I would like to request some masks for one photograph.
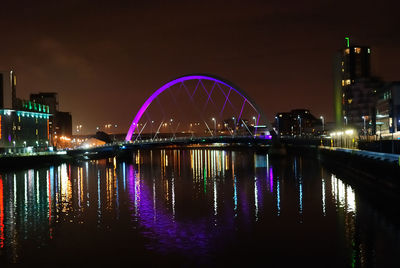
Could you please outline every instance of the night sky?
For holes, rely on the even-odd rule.
[[[352,43],[372,46],[372,72],[388,81],[400,80],[400,25],[398,1],[299,1],[92,1],[19,1],[1,2],[0,13],[1,36],[0,49],[0,70],[14,69],[17,74],[17,97],[29,99],[29,93],[42,92],[59,92],[60,110],[72,112],[73,125],[82,124],[84,133],[94,133],[96,126],[110,123],[119,125],[118,132],[126,132],[136,112],[148,96],[167,81],[186,73],[212,73],[234,82],[249,94],[272,120],[275,113],[297,108],[308,108],[316,116],[324,115],[328,121],[333,120],[332,57],[335,52],[344,45],[344,36],[350,36]]]

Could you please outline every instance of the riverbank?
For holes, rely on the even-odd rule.
[[[370,191],[370,195],[377,195],[384,196],[396,199],[400,199],[400,155],[396,154],[390,154],[352,149],[341,148],[321,146],[296,146],[290,145],[286,147],[290,153],[300,153],[307,157],[315,157],[328,169],[339,176],[349,178],[349,183],[361,184],[365,190]]]
[[[73,160],[73,157],[69,156],[64,152],[45,152],[47,153],[27,154],[22,154],[4,155],[0,156],[0,170],[8,170],[23,169],[40,166],[48,166],[66,162],[69,162]]]

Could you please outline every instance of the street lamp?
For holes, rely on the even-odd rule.
[[[276,115],[275,118],[277,122],[277,130],[279,136],[279,119]]]
[[[214,118],[212,118],[212,120],[214,123],[214,130],[215,136],[217,134],[216,123],[216,119]]]
[[[324,130],[325,132],[324,127],[324,118],[321,114],[320,118],[322,121],[322,130],[323,130],[322,134],[324,134]]]
[[[254,115],[252,118],[254,121],[254,126],[256,126],[256,117]]]
[[[233,115],[232,119],[234,122],[234,127],[233,125],[234,131],[233,133],[235,134],[236,130],[236,119]]]
[[[77,125],[76,128],[77,128],[77,132],[80,132],[82,127],[82,125]]]
[[[347,116],[344,116],[345,123],[346,127],[348,124],[348,120]]]
[[[299,136],[301,136],[302,129],[300,128],[302,128],[301,123],[301,118],[299,114],[297,118],[299,122],[299,128],[300,132],[299,130]]]
[[[366,136],[366,117],[364,116],[362,116],[364,129],[364,136]]]

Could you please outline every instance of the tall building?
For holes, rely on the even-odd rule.
[[[376,98],[383,84],[381,80],[371,76],[371,64],[370,59],[371,51],[370,47],[351,44],[350,39],[346,36],[344,47],[336,53],[334,60],[334,110],[335,120],[338,127],[345,125],[353,126],[360,131],[360,134],[367,134],[365,133],[375,134],[374,124],[375,120],[375,109]]]
[[[4,71],[0,72],[0,109],[4,109],[6,108],[11,109],[15,107],[16,99],[16,76],[14,71]]]
[[[60,139],[63,141],[71,139],[72,135],[72,119],[71,114],[67,112],[63,112],[59,111],[58,100],[58,94],[54,92],[40,92],[36,94],[30,94],[30,98],[31,102],[39,104],[49,106],[49,113],[51,114],[49,122],[50,134],[50,138],[51,144],[56,146],[60,143]]]
[[[17,99],[16,94],[16,75],[14,71],[0,72],[0,152],[4,153],[20,151],[23,152],[33,148],[39,149],[41,147],[47,147],[49,144],[49,107],[46,105],[38,104],[23,100]]]

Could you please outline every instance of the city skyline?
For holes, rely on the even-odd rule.
[[[88,134],[95,132],[97,126],[111,123],[119,126],[118,132],[126,132],[137,111],[152,92],[168,81],[187,73],[212,73],[231,81],[246,91],[264,111],[271,121],[277,112],[299,108],[309,109],[317,116],[324,115],[328,121],[333,121],[333,95],[332,62],[334,53],[344,45],[344,37],[349,36],[354,44],[371,46],[371,73],[388,81],[400,80],[395,61],[400,58],[399,44],[400,39],[392,34],[398,26],[395,15],[395,1],[371,5],[339,2],[319,3],[308,2],[292,4],[290,9],[280,4],[266,4],[256,1],[244,4],[203,2],[199,5],[194,3],[160,2],[110,5],[105,2],[95,3],[73,1],[66,3],[5,3],[0,21],[13,45],[5,41],[0,47],[0,70],[16,70],[17,76],[17,97],[27,98],[30,93],[45,92],[57,92],[60,97],[60,109],[72,112],[73,125],[83,125],[82,132]],[[342,12],[345,8],[354,12]]]

